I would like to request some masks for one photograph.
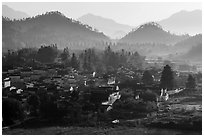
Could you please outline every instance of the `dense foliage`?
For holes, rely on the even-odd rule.
[[[173,71],[172,71],[170,66],[168,65],[166,65],[163,70],[162,73],[160,82],[162,82],[160,84],[161,88],[171,90],[169,89],[173,89],[174,85],[174,82]]]
[[[186,88],[189,89],[195,89],[196,86],[195,79],[192,75],[189,75],[186,83]]]
[[[11,98],[6,98],[8,99],[3,99],[2,104],[2,114],[3,122],[3,126],[5,125],[9,125],[14,124],[15,119],[16,120],[23,119],[25,115],[21,104],[18,100]]]
[[[3,55],[3,69],[7,69],[19,66],[25,66],[25,65],[34,67],[34,66],[42,64],[47,64],[56,63],[61,64],[65,67],[72,67],[77,70],[81,70],[85,72],[91,72],[95,71],[101,73],[112,72],[114,71],[121,66],[126,66],[131,67],[137,69],[142,69],[144,64],[145,57],[144,57],[140,55],[136,52],[131,53],[124,50],[123,50],[116,52],[112,50],[110,46],[106,46],[108,47],[103,51],[99,51],[92,48],[87,49],[78,53],[72,53],[70,56],[70,51],[68,47],[64,48],[62,52],[59,50],[56,44],[50,44],[52,45],[45,46],[41,46],[38,50],[30,48],[30,49],[24,48],[26,49],[21,49],[17,51],[8,51],[8,53]]]

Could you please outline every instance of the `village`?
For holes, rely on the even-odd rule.
[[[60,119],[64,117],[68,118],[67,122],[70,123],[79,123],[85,116],[86,122],[93,118],[96,123],[100,121],[121,125],[125,120],[134,119],[129,123],[139,123],[146,126],[155,126],[161,119],[169,117],[169,113],[174,113],[179,108],[186,113],[187,110],[181,109],[183,107],[176,107],[176,104],[182,100],[176,99],[173,95],[178,96],[179,94],[190,95],[194,95],[196,93],[195,97],[200,97],[202,84],[197,79],[196,92],[186,92],[185,82],[177,87],[180,87],[172,90],[162,89],[159,87],[161,74],[161,70],[153,73],[153,78],[154,84],[150,85],[144,84],[141,80],[145,72],[141,70],[136,70],[122,66],[115,72],[105,74],[93,72],[91,73],[85,73],[70,67],[64,68],[59,64],[48,64],[46,65],[42,65],[34,68],[30,67],[17,67],[2,73],[3,82],[2,85],[2,94],[3,100],[11,98],[15,99],[19,101],[24,113],[24,119],[34,118],[39,117],[54,118]],[[129,101],[135,105],[132,109],[124,108],[127,112],[121,111],[121,108],[117,111],[118,101],[116,100],[124,100],[124,96],[135,100]],[[193,110],[196,111],[196,117],[201,116],[197,112],[202,112],[201,105],[192,105],[188,113]],[[17,120],[8,120],[3,119],[3,126],[13,125],[19,121],[17,117]],[[180,79],[184,78],[187,79],[189,72],[179,72],[174,72]],[[196,130],[200,129],[199,125],[199,121],[196,122],[197,126]],[[174,123],[169,128],[174,128],[178,126]],[[166,122],[168,128],[171,121],[170,119],[169,122]],[[184,119],[180,115],[178,119]],[[196,125],[192,124],[190,128]],[[115,115],[117,112],[118,116]],[[133,109],[138,106],[138,108]]]

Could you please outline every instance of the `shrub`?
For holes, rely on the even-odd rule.
[[[31,108],[31,114],[36,115],[37,115],[37,112],[39,108],[40,104],[40,100],[38,96],[34,94],[33,94],[29,96],[27,101]]]
[[[144,100],[142,101],[146,101],[144,102],[149,101],[156,101],[157,98],[157,94],[151,91],[152,90],[148,90],[146,91],[141,94],[140,93],[140,98]]]
[[[3,126],[5,126],[9,125],[14,124],[15,120],[23,120],[25,115],[24,114],[24,110],[23,112],[22,106],[18,100],[11,98],[6,98],[8,99],[3,99],[2,104],[2,110],[3,122]]]
[[[140,95],[140,100],[136,100],[134,97],[134,91],[130,89],[124,89],[120,91],[121,97],[120,99],[116,101],[113,105],[113,109],[109,112],[111,118],[116,119],[129,119],[133,118],[140,117],[145,113],[148,113],[157,110],[157,106],[155,100],[156,102],[156,94],[149,90],[145,92]]]
[[[120,100],[125,100],[130,98],[134,98],[134,94],[133,90],[129,89],[124,89],[120,91],[120,92],[121,97]]]
[[[42,96],[41,97],[40,112],[41,116],[47,118],[58,118],[58,116],[59,112],[58,114],[57,104],[55,103],[56,99],[53,95],[50,95],[46,94]]]

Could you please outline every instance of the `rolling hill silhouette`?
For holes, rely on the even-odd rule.
[[[132,27],[128,25],[120,24],[111,19],[106,18],[98,16],[91,14],[88,14],[84,15],[82,17],[78,18],[78,20],[85,24],[87,24],[103,32],[108,36],[112,38],[121,38],[132,29],[134,27]]]
[[[163,26],[164,29],[169,30],[172,32],[179,34],[183,34],[187,33],[191,35],[194,35],[202,32],[202,11],[200,10],[186,11],[182,10],[182,11],[176,13],[172,15],[168,18],[162,20],[158,22],[159,24]]]
[[[3,18],[2,23],[2,34],[3,34],[2,38],[3,50],[12,49],[17,49],[23,47],[39,47],[43,44],[49,44],[56,43],[60,49],[67,46],[74,49],[81,49],[90,47],[98,45],[95,43],[103,43],[110,40],[109,39],[109,38],[102,33],[100,32],[95,31],[92,27],[83,24],[78,21],[73,20],[64,16],[64,15],[59,12],[55,11],[56,12],[48,12],[45,14],[39,15],[31,18],[27,18],[24,20],[10,21],[9,19]],[[101,48],[103,47],[99,47],[97,48]]]
[[[29,17],[30,16],[26,13],[21,11],[17,11],[13,9],[6,5],[2,5],[2,15],[3,17],[7,17],[11,19],[21,19]]]
[[[134,29],[130,32],[124,37],[120,40],[120,42],[127,43],[157,43],[170,44],[174,44],[189,37],[188,35],[179,35],[171,34],[171,33],[164,30],[162,28],[159,24],[154,22],[150,22],[139,26],[138,28]]]

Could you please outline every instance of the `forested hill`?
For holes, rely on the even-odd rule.
[[[179,42],[174,45],[174,49],[178,52],[186,52],[190,50],[191,48],[200,44],[202,45],[202,34],[197,34],[197,35],[190,37],[187,39],[183,40]]]
[[[103,47],[99,47],[110,39],[102,33],[97,32],[97,30],[93,30],[93,28],[87,25],[81,23],[72,19],[66,17],[59,12],[55,11],[56,12],[50,12],[30,18],[28,18],[21,20],[10,20],[6,18],[2,18],[2,43],[3,51],[10,49],[16,49],[24,47],[39,47],[43,44],[48,44],[57,43],[59,49],[60,48],[69,47],[73,49],[83,49],[95,46],[97,48],[105,48]]]
[[[202,44],[201,43],[197,45],[191,48],[192,49],[188,51],[190,52],[188,52],[181,57],[186,60],[197,61],[202,62]]]
[[[180,41],[189,37],[188,35],[179,35],[171,34],[171,33],[164,30],[162,28],[160,25],[154,22],[149,22],[151,23],[148,23],[141,25],[137,28],[133,30],[120,40],[120,42],[125,43],[131,43],[129,44],[138,43],[157,43],[170,44],[174,44]]]

